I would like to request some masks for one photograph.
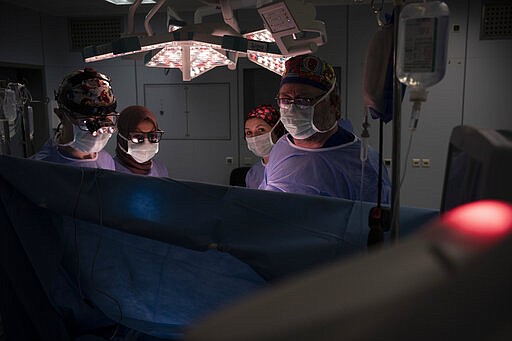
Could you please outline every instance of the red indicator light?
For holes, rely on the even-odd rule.
[[[445,214],[442,220],[459,232],[484,239],[498,239],[512,232],[512,205],[504,202],[488,200],[484,200],[463,205],[455,208]]]

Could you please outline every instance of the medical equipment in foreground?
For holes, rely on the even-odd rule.
[[[263,290],[248,298],[211,315],[189,331],[185,341],[275,340],[435,340],[439,339],[504,340],[512,338],[510,326],[512,310],[504,307],[512,300],[512,277],[508,270],[512,264],[512,204],[491,200],[470,203],[450,211],[416,235],[386,249],[333,263]]]
[[[469,126],[458,126],[453,129],[451,134],[446,165],[441,206],[442,213],[465,203],[490,198],[504,200],[512,202],[512,131],[486,129]]]
[[[410,87],[409,91],[410,99],[413,104],[409,129],[415,130],[417,126],[422,102],[427,100],[427,88],[438,83],[444,76],[446,68],[449,26],[449,9],[445,2],[437,1],[426,1],[415,3],[409,3],[400,11],[398,33],[398,44],[396,74],[399,81]]]
[[[512,265],[512,180],[512,131],[496,130],[461,126],[453,129],[443,192],[443,216],[420,232],[387,249],[380,249],[367,256],[356,256],[297,277],[212,315],[190,331],[188,340],[203,340],[205,335],[214,335],[208,340],[258,340],[262,339],[295,340],[321,339],[326,340],[407,340],[458,339],[465,338],[474,339],[501,340],[510,338],[512,332],[508,326],[512,315],[509,309],[502,309],[503,302],[511,301],[512,277],[507,269]],[[223,325],[242,326],[227,329]]]
[[[381,205],[383,166],[382,156],[383,152],[383,123],[387,123],[393,119],[394,88],[393,84],[394,78],[393,58],[395,37],[394,30],[397,13],[390,16],[382,14],[383,1],[379,5],[372,1],[370,6],[377,19],[378,28],[371,40],[366,53],[362,82],[364,106],[364,114],[361,137],[362,142],[361,146],[362,180],[364,173],[364,168],[367,156],[369,139],[369,115],[374,119],[379,119],[379,176],[377,205],[370,212],[368,219],[368,225],[370,229],[367,242],[369,247],[381,243],[384,239],[384,232],[389,231],[391,223],[391,209]],[[403,97],[405,86],[400,89],[400,102]],[[361,181],[361,192],[363,186]]]

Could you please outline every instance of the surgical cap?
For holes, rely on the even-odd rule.
[[[272,127],[279,121],[280,116],[279,112],[276,108],[271,105],[266,104],[264,105],[260,105],[255,108],[249,112],[246,116],[245,121],[252,118],[259,118],[263,120],[267,123]]]
[[[117,103],[110,84],[110,79],[107,75],[102,74],[91,68],[87,68],[70,73],[66,76],[61,83],[58,90],[54,96],[60,106],[70,111],[72,115],[96,116],[109,115],[115,111]]]
[[[325,91],[328,91],[336,81],[336,79],[333,67],[328,63],[313,55],[301,55],[293,57],[286,61],[285,66],[285,71],[282,77],[280,85],[281,86],[288,83],[298,83],[310,85]]]

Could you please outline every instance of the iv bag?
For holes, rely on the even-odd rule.
[[[411,87],[426,88],[439,82],[444,76],[446,69],[449,23],[449,9],[445,2],[437,1],[428,1],[430,2],[409,3],[402,10],[399,17],[398,40],[398,50],[397,77],[399,81]]]
[[[8,89],[1,89],[0,94],[0,121],[8,122],[8,132],[9,138],[13,138],[16,133],[17,128],[16,124],[17,112],[17,107],[16,94],[14,90]],[[4,126],[0,126],[2,140],[6,139],[7,132]]]
[[[8,89],[2,89],[1,103],[0,112],[0,120],[7,120],[12,123],[17,117],[17,113],[16,96],[15,91]]]

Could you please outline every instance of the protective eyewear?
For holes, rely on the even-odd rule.
[[[130,141],[135,144],[144,143],[145,138],[146,139],[151,143],[158,143],[161,139],[164,132],[165,131],[159,130],[155,130],[157,131],[147,132],[139,132],[129,133],[128,138],[125,137],[120,134],[119,135],[123,138],[128,141]]]
[[[322,98],[325,94],[323,94],[313,98],[304,98],[300,97],[292,99],[293,98],[278,98],[280,97],[275,98],[279,107],[284,109],[288,109],[292,104],[298,105],[296,106],[303,108],[312,106],[316,103],[318,99]]]
[[[93,136],[97,136],[101,134],[108,133],[112,134],[117,131],[116,124],[119,113],[113,112],[107,116],[85,117],[76,117],[70,116],[73,123],[81,130],[85,131],[89,131]]]

